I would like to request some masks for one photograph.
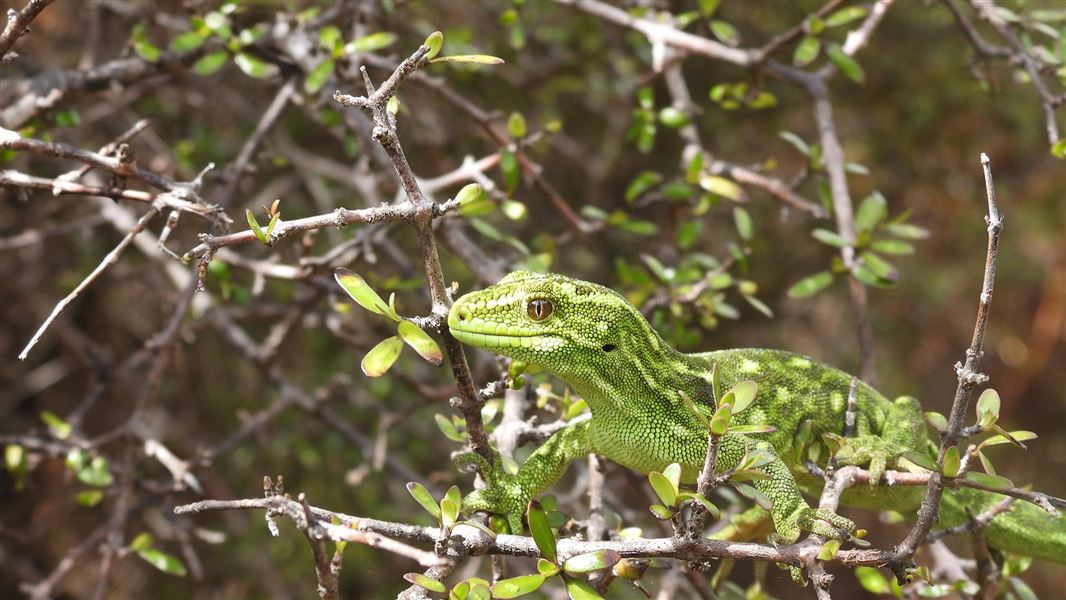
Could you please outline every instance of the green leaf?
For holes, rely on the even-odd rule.
[[[661,182],[663,178],[661,174],[653,171],[643,171],[633,178],[626,189],[625,198],[626,202],[631,202],[639,197],[656,185]]]
[[[339,268],[334,271],[336,281],[354,301],[367,310],[376,314],[383,315],[398,322],[402,320],[395,312],[366,282],[362,277],[346,268]]]
[[[662,505],[657,504],[649,506],[649,509],[656,518],[663,521],[670,520],[674,514],[672,509]]]
[[[695,153],[686,166],[685,181],[690,184],[695,184],[699,181],[703,166],[704,160],[704,155],[702,151]]]
[[[443,528],[448,529],[454,526],[459,515],[460,505],[447,497],[440,502],[441,516],[441,523]]]
[[[238,52],[234,57],[235,64],[248,76],[259,79],[264,79],[274,76],[278,70],[276,66],[265,62],[250,54],[242,52]]]
[[[509,599],[514,598],[531,593],[536,590],[543,584],[546,578],[543,574],[529,574],[501,580],[491,586],[490,590],[493,598]]]
[[[871,243],[871,248],[876,251],[886,254],[895,255],[908,255],[914,253],[914,247],[910,244],[906,242],[898,240],[876,240]]]
[[[499,165],[504,176],[506,192],[511,195],[517,187],[519,179],[519,167],[517,159],[511,151],[501,150]]]
[[[744,208],[738,206],[733,209],[734,222],[738,232],[742,239],[747,240],[751,240],[753,235],[753,227],[752,220],[749,214]]]
[[[106,487],[112,484],[114,480],[112,475],[109,470],[108,462],[105,458],[98,456],[93,458],[89,463],[76,471],[77,478],[84,483],[96,487]]]
[[[677,128],[684,126],[690,121],[689,117],[684,111],[668,105],[659,111],[659,120],[668,127]]]
[[[423,43],[423,45],[427,46],[429,49],[425,57],[428,61],[434,59],[439,53],[443,46],[444,41],[444,37],[443,33],[439,31],[435,31],[429,35]]]
[[[67,422],[50,411],[41,411],[39,416],[49,429],[53,436],[58,439],[65,439],[69,437],[72,432],[72,426]]]
[[[567,592],[571,600],[602,600],[602,596],[595,591],[589,584],[584,581],[577,579],[570,578],[566,580],[566,586]]]
[[[402,350],[404,344],[402,339],[398,336],[392,336],[381,341],[365,355],[361,363],[361,369],[367,377],[379,377],[388,371],[397,360]]]
[[[775,95],[769,91],[763,90],[759,92],[752,98],[746,101],[747,107],[758,110],[773,107],[777,105],[777,99]]]
[[[816,228],[811,233],[812,237],[821,242],[828,245],[839,248],[845,247],[848,245],[844,238],[837,233],[832,231],[820,228]]]
[[[524,117],[521,113],[516,111],[511,113],[508,119],[507,126],[508,132],[513,139],[520,139],[526,136],[528,130],[527,123]]]
[[[857,232],[871,231],[877,225],[887,217],[887,202],[883,195],[875,191],[863,199],[856,213],[854,223]]]
[[[689,409],[705,427],[709,427],[709,422],[707,418],[697,407],[688,394],[681,390],[678,390],[678,393]]]
[[[204,42],[204,38],[195,32],[191,31],[180,34],[172,39],[169,44],[169,50],[176,52],[185,52],[193,50],[200,47]]]
[[[887,594],[891,593],[891,586],[886,578],[875,568],[864,566],[859,566],[855,568],[854,573],[860,584],[866,590],[875,594]]]
[[[455,199],[460,207],[468,206],[478,201],[482,196],[482,187],[476,183],[472,183],[465,186],[456,194]]]
[[[755,398],[758,388],[758,384],[754,381],[750,380],[746,380],[738,383],[731,388],[730,392],[734,394],[735,399],[731,408],[733,414],[739,414],[751,405]]]
[[[396,34],[389,32],[376,32],[349,42],[343,46],[343,54],[351,54],[361,52],[373,52],[387,47],[393,44],[399,38]]]
[[[931,471],[938,471],[939,468],[934,459],[925,453],[917,451],[908,451],[903,453],[902,457],[908,460],[918,466]]]
[[[1060,139],[1052,145],[1050,151],[1052,155],[1056,157],[1061,159],[1066,158],[1066,138]]]
[[[997,421],[999,417],[1001,402],[998,392],[992,388],[988,388],[983,391],[979,397],[976,406],[977,415],[980,420],[981,427],[987,427]]]
[[[704,190],[735,201],[739,201],[742,196],[742,190],[736,183],[723,177],[711,175],[707,175],[700,178],[699,184]]]
[[[802,279],[789,288],[788,293],[789,297],[798,299],[810,297],[820,292],[833,283],[834,279],[833,274],[829,271],[823,271]]]
[[[690,500],[698,503],[706,509],[711,517],[716,520],[720,518],[720,511],[717,506],[712,503],[706,498],[699,493],[689,492],[684,492],[678,495],[683,500]]]
[[[521,202],[512,199],[508,199],[501,203],[500,207],[503,214],[513,221],[517,221],[525,219],[528,215],[528,210],[525,204]]]
[[[181,560],[174,556],[154,548],[149,548],[136,552],[141,558],[159,570],[172,575],[180,577],[185,577],[187,573],[186,569]]]
[[[546,513],[540,503],[536,501],[530,501],[527,510],[527,522],[532,536],[538,548],[544,557],[553,563],[557,562],[556,540]]]
[[[229,58],[229,54],[225,51],[218,51],[206,54],[194,63],[193,68],[194,72],[202,76],[208,76],[216,72],[223,67]]]
[[[305,92],[309,94],[315,94],[326,84],[334,69],[336,63],[331,59],[327,59],[316,66],[306,77],[303,87]]]
[[[864,264],[856,264],[855,268],[852,269],[851,273],[855,278],[866,285],[876,287],[884,288],[891,287],[893,281],[884,278],[880,276]]]
[[[341,48],[343,43],[343,36],[339,28],[332,25],[323,27],[319,31],[319,44],[330,53],[336,55]]]
[[[898,280],[899,274],[898,270],[890,263],[889,263],[876,254],[865,251],[860,253],[860,255],[866,267],[879,278],[889,282],[894,282]]]
[[[445,499],[449,500],[457,506],[461,507],[462,499],[461,492],[457,485],[452,485],[446,492]]]
[[[968,471],[964,476],[964,478],[984,486],[999,490],[1015,487],[1012,481],[1004,477],[988,473],[984,473],[972,471]]]
[[[572,557],[563,563],[563,569],[570,573],[585,573],[602,570],[613,567],[622,557],[617,551],[611,550],[601,550],[582,554]]]
[[[682,469],[680,464],[675,462],[667,466],[662,473],[664,477],[668,480],[675,493],[679,490],[680,481]]]
[[[944,459],[943,467],[942,471],[945,476],[949,477],[953,477],[957,476],[961,465],[961,459],[959,450],[957,446],[952,446],[947,449]]]
[[[673,507],[677,498],[677,490],[668,478],[662,473],[655,471],[648,473],[648,480],[659,498],[663,504],[669,507]]]
[[[738,31],[734,26],[727,22],[718,20],[713,20],[708,24],[713,35],[728,46],[735,47],[740,43],[740,35]]]
[[[138,551],[151,548],[154,542],[154,538],[153,535],[147,532],[143,532],[135,537],[130,543],[129,548],[134,551]]]
[[[798,151],[805,156],[810,156],[811,152],[811,147],[801,138],[795,133],[788,131],[779,131],[779,136],[791,145]]]
[[[904,223],[891,223],[885,226],[886,231],[898,237],[917,240],[930,238],[929,231],[921,227]]]
[[[776,431],[776,427],[766,424],[748,424],[746,425],[735,425],[729,428],[729,432],[734,433],[754,434],[755,433],[770,433]]]
[[[103,500],[104,496],[104,492],[100,490],[86,490],[81,492],[80,492],[75,496],[75,500],[81,505],[89,507],[95,506]]]
[[[464,442],[467,440],[462,433],[460,433],[453,422],[445,416],[438,413],[439,414],[435,414],[435,420],[439,428],[445,436],[453,441]]]
[[[865,75],[861,67],[851,56],[847,55],[839,44],[833,43],[828,43],[825,48],[826,54],[831,61],[836,65],[845,76],[860,84],[864,83],[865,79]]]
[[[432,516],[439,521],[441,518],[441,512],[438,505],[430,493],[422,484],[415,482],[409,482],[405,486],[413,498]]]
[[[981,442],[978,447],[980,449],[988,446],[1006,444],[1010,443],[1025,448],[1023,442],[1038,438],[1036,433],[1029,431],[1017,431],[1005,432],[997,427],[1001,434],[992,436]]]
[[[269,245],[269,240],[259,224],[254,214],[250,209],[246,209],[246,216],[249,227],[259,241],[265,245]]]
[[[559,566],[543,558],[539,558],[537,564],[538,572],[545,577],[549,577],[557,574],[560,570]]]
[[[415,324],[409,321],[401,321],[398,327],[398,332],[403,341],[418,353],[422,358],[436,366],[441,366],[443,359],[442,353],[436,342],[423,330]]]
[[[840,540],[831,539],[822,544],[817,555],[818,560],[825,561],[833,560],[840,548]]]
[[[402,577],[406,580],[411,583],[419,586],[427,590],[439,593],[445,593],[447,590],[446,586],[441,582],[426,576],[420,573],[407,573]]]
[[[821,43],[819,38],[808,36],[803,38],[799,44],[795,48],[792,59],[793,64],[798,67],[804,67],[809,65],[814,62],[817,58],[821,48]]]
[[[433,59],[428,62],[433,63],[439,63],[443,62],[454,63],[470,63],[491,65],[502,64],[506,62],[501,58],[489,55],[474,54],[472,55],[455,55],[439,57]]]
[[[858,19],[863,18],[867,13],[866,7],[861,6],[850,6],[837,10],[824,20],[827,27],[834,27],[846,24]]]
[[[731,418],[731,404],[722,404],[716,411],[710,422],[710,432],[714,435],[719,436],[724,435],[730,426]]]
[[[926,421],[936,430],[941,433],[947,431],[948,427],[948,423],[946,417],[941,413],[934,411],[928,411],[924,413]]]

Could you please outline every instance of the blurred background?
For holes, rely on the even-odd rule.
[[[219,205],[240,232],[250,208],[262,224],[275,197],[284,220],[393,202],[399,190],[363,115],[330,99],[333,89],[363,95],[359,64],[379,82],[435,29],[445,33],[444,54],[491,54],[503,65],[434,64],[399,90],[398,135],[413,169],[434,201],[444,201],[473,179],[488,190],[484,204],[436,221],[446,281],[466,293],[515,268],[549,269],[612,286],[642,308],[662,334],[683,351],[766,346],[800,352],[857,374],[861,369],[856,313],[835,248],[812,237],[812,229],[835,231],[812,103],[803,89],[758,70],[652,48],[644,34],[572,7],[546,2],[375,2],[58,0],[41,12],[0,71],[0,127],[96,153],[145,118],[149,123],[127,142],[138,166],[177,182],[202,178],[201,200]],[[431,524],[402,486],[417,479],[440,495],[451,484],[473,487],[448,461],[463,433],[449,431],[454,381],[408,351],[385,377],[369,379],[358,368],[364,353],[390,334],[389,322],[351,305],[331,279],[335,266],[357,270],[380,294],[395,292],[401,315],[426,315],[430,306],[417,241],[407,224],[356,225],[230,248],[210,262],[203,292],[191,292],[197,271],[159,250],[164,213],[51,326],[24,362],[15,358],[56,304],[89,274],[144,214],[145,204],[11,184],[11,171],[50,180],[81,165],[31,152],[0,149],[0,273],[0,436],[7,466],[0,475],[0,595],[7,597],[315,597],[314,568],[304,535],[282,518],[280,536],[271,538],[260,510],[175,517],[172,507],[199,499],[260,497],[263,477],[283,475],[286,489],[320,507],[384,520]],[[876,261],[867,289],[877,387],[888,396],[915,395],[927,409],[947,412],[973,328],[985,254],[985,198],[978,154],[989,154],[1005,227],[982,369],[1003,400],[1001,426],[1040,434],[1027,451],[1000,445],[987,452],[1001,474],[1055,496],[1066,492],[1066,200],[1066,163],[1050,151],[1044,105],[1030,77],[1005,58],[977,54],[952,11],[990,45],[1008,45],[971,5],[959,2],[896,2],[851,63],[826,58],[868,14],[869,3],[837,3],[856,12],[809,23],[771,56],[809,71],[835,64],[828,88],[854,206],[860,208],[860,238]],[[820,1],[630,2],[617,5],[726,45],[759,48],[822,9]],[[1055,94],[1062,94],[1066,9],[1060,2],[999,2]],[[418,565],[380,550],[351,544],[341,574],[342,597],[390,597],[407,587],[401,576]],[[630,525],[660,536],[638,478],[609,465],[607,508]],[[553,491],[564,514],[585,518],[585,465],[579,463]],[[558,418],[564,385],[540,374],[526,388],[542,421]],[[220,234],[209,221],[185,213],[164,244],[179,257],[194,247],[201,233]],[[908,527],[875,514],[850,511],[880,548],[902,539]],[[1062,593],[1063,566],[1035,563],[1021,578],[1042,598]],[[499,378],[501,368],[490,355],[469,351],[479,386]],[[81,183],[151,191],[143,182],[94,170]],[[773,567],[765,577],[775,598],[809,596]],[[842,598],[867,595],[847,569],[834,569]],[[774,195],[737,175],[742,172],[776,180],[790,192]],[[473,559],[452,576],[489,575],[488,559]],[[753,582],[752,566],[739,563],[732,576],[741,589]],[[672,570],[652,569],[643,582],[653,593]],[[608,597],[642,597],[619,581]],[[796,50],[803,39],[818,40],[814,58]],[[532,561],[511,559],[511,574],[530,572]],[[969,557],[966,539],[948,545]]]

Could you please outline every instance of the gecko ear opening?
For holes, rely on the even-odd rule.
[[[616,349],[616,346],[613,344],[605,344],[605,345],[601,347],[604,352],[610,352]]]

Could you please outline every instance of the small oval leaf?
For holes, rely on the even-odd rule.
[[[543,556],[553,563],[557,561],[556,541],[546,513],[538,501],[531,501],[528,506],[527,513],[527,522],[532,536],[537,546],[540,550]]]
[[[381,341],[365,355],[361,363],[361,368],[365,375],[369,377],[379,377],[388,371],[397,360],[403,348],[403,340],[398,336],[392,336]]]
[[[441,510],[432,496],[422,484],[415,482],[409,482],[405,485],[411,495],[423,508],[439,521],[441,517]]]
[[[514,598],[531,593],[539,588],[545,582],[546,576],[539,574],[529,574],[502,580],[492,585],[490,589],[493,598],[509,599]]]
[[[436,366],[441,366],[443,359],[443,355],[437,343],[423,330],[415,324],[409,321],[401,321],[398,328],[398,332],[403,341],[418,353],[422,358]]]

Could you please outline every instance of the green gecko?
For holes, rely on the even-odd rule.
[[[800,492],[817,497],[822,483],[803,469],[793,448],[798,431],[810,427],[815,440],[824,433],[843,434],[846,404],[854,377],[804,356],[776,350],[736,349],[684,355],[668,346],[632,304],[610,288],[560,275],[516,271],[489,288],[460,297],[452,307],[447,322],[452,335],[461,342],[543,368],[568,383],[588,404],[592,418],[576,420],[543,443],[512,476],[474,453],[463,453],[456,461],[461,467],[477,463],[489,486],[466,496],[462,512],[491,512],[506,516],[513,532],[520,532],[527,502],[559,480],[571,461],[593,452],[639,472],[661,471],[672,462],[681,463],[683,481],[694,482],[705,461],[707,432],[680,394],[712,410],[711,371],[716,364],[723,391],[743,380],[754,380],[759,388],[753,406],[734,417],[733,424],[772,424],[774,432],[756,434],[726,433],[721,442],[715,471],[723,472],[736,465],[757,447],[774,453],[775,459],[759,469],[768,477],[751,482],[772,502],[769,512],[756,507],[748,518],[772,526],[779,540],[792,544],[805,531],[844,540],[857,530],[853,522],[830,511],[809,507]],[[935,455],[918,401],[908,396],[891,401],[860,381],[856,388],[856,436],[847,439],[849,451],[841,463],[865,466],[871,471],[871,486],[846,490],[842,504],[911,513],[919,507],[924,487],[876,485],[886,468],[920,470],[900,455],[911,449]],[[985,535],[993,547],[1066,563],[1066,517],[1053,518],[1035,506],[1018,501],[1009,512],[996,516]],[[967,508],[977,513],[1003,497],[965,489],[946,491],[939,526],[948,527],[965,522]],[[725,535],[736,535],[743,528],[739,523]]]

